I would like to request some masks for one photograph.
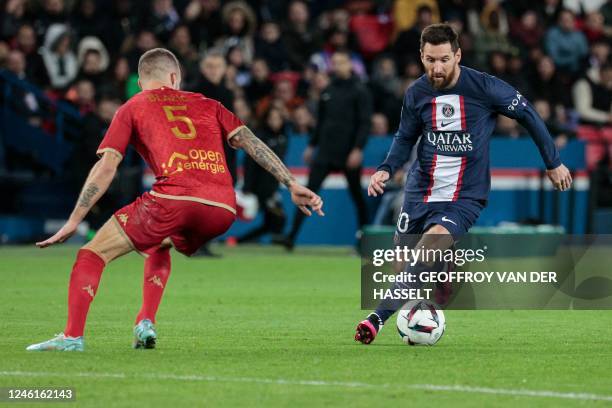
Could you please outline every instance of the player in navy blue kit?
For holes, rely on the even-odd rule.
[[[459,65],[461,57],[457,33],[447,24],[433,24],[424,29],[421,38],[421,59],[426,73],[409,87],[404,98],[400,125],[386,159],[371,178],[368,190],[370,197],[384,193],[385,182],[408,160],[412,149],[419,139],[416,162],[412,165],[406,184],[404,205],[398,220],[396,237],[400,234],[423,234],[417,246],[443,250],[451,247],[458,238],[469,230],[486,204],[490,188],[489,141],[499,114],[515,119],[528,131],[536,144],[547,168],[547,175],[555,188],[562,191],[568,189],[572,182],[570,171],[560,162],[559,154],[544,123],[530,103],[509,84],[493,76]],[[355,340],[365,344],[371,343],[386,321],[402,304],[395,303],[391,308],[388,303],[381,303],[380,307],[357,326]],[[432,266],[417,263],[410,271],[419,272],[413,268],[427,268]]]

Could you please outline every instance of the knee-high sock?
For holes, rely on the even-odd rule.
[[[136,318],[136,324],[143,319],[149,319],[154,323],[157,310],[162,298],[163,292],[170,274],[171,268],[170,250],[167,248],[154,252],[145,260],[143,290],[143,301],[141,309]]]
[[[98,255],[91,251],[86,249],[80,249],[72,270],[69,286],[68,307],[68,320],[64,332],[64,336],[74,337],[78,337],[83,335],[86,320],[90,305],[97,291],[100,279],[105,266],[105,262]]]

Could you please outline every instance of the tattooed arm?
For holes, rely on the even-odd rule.
[[[74,209],[65,225],[53,236],[45,241],[36,243],[38,247],[43,248],[54,244],[63,242],[75,233],[78,225],[83,220],[90,210],[108,189],[116,173],[117,168],[122,158],[117,154],[111,151],[104,153],[100,159],[92,168],[85,182]]]
[[[277,180],[288,188],[295,182],[295,179],[277,155],[262,141],[253,134],[252,131],[245,126],[240,129],[237,134],[230,139],[231,143],[234,147],[241,148],[261,166],[273,175]]]
[[[323,217],[324,214],[322,208],[323,202],[319,196],[307,188],[300,185],[280,159],[269,147],[252,133],[252,131],[245,126],[240,129],[230,140],[230,144],[237,148],[241,148],[261,166],[276,178],[280,183],[284,184],[291,193],[292,201],[307,215],[311,215],[311,211],[307,208],[309,207]]]

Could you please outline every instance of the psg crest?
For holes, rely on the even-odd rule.
[[[454,113],[454,109],[452,105],[448,104],[444,104],[442,108],[442,113],[444,116],[449,118],[452,117]]]

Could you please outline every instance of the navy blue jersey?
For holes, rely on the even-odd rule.
[[[400,125],[386,159],[378,168],[392,173],[403,165],[408,159],[412,148],[420,138],[417,153],[417,159],[411,168],[406,185],[406,200],[426,202],[455,201],[459,199],[487,200],[490,189],[490,174],[489,141],[495,127],[497,114],[501,114],[517,120],[528,131],[535,142],[548,169],[556,168],[561,164],[558,152],[544,123],[530,103],[510,85],[493,76],[462,66],[456,86],[447,89],[437,90],[431,86],[426,75],[415,81],[406,92],[402,108]]]

